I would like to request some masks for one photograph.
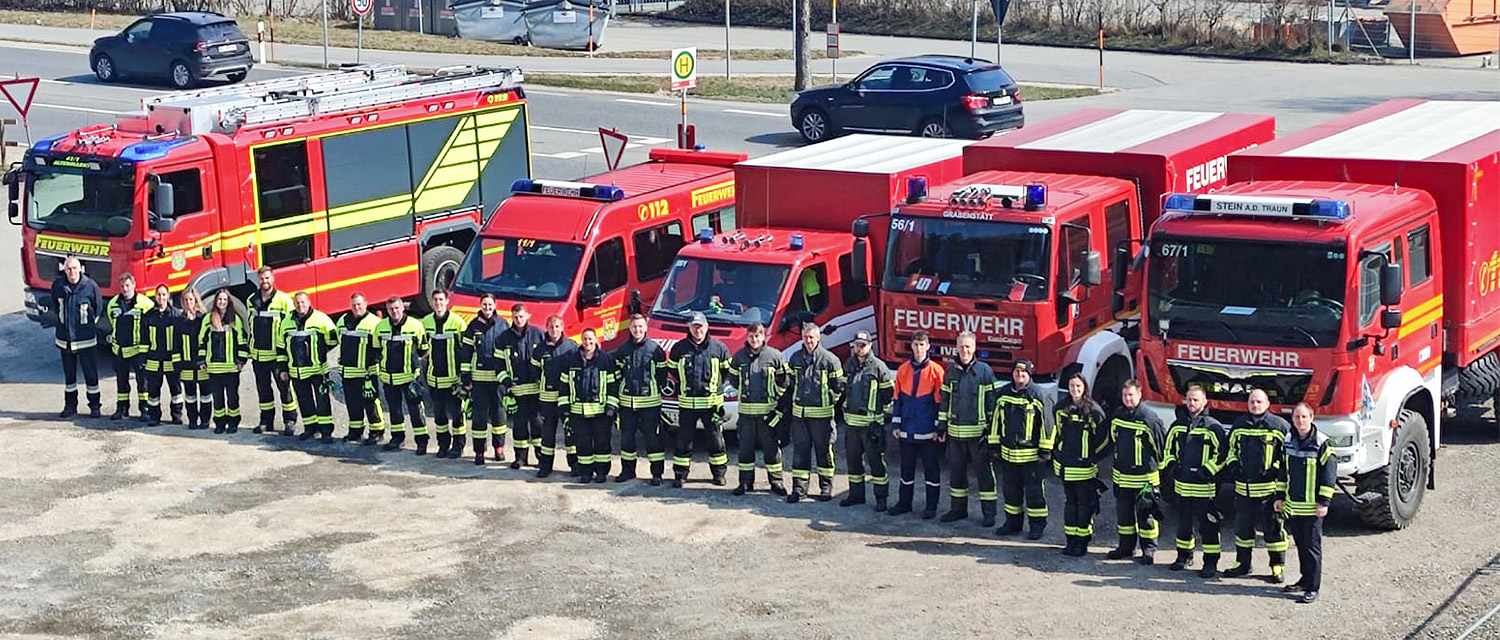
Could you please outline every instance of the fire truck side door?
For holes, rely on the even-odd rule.
[[[626,292],[630,279],[627,267],[624,237],[617,236],[596,243],[586,268],[577,297],[577,321],[571,324],[571,332],[580,332],[585,328],[595,328],[601,342],[607,344],[615,341],[627,298]],[[584,298],[585,289],[593,299]]]
[[[145,283],[150,286],[165,283],[174,291],[179,291],[188,284],[192,276],[220,264],[217,248],[219,227],[218,206],[212,163],[203,161],[153,168],[153,179],[147,193],[148,223],[146,233],[148,239],[156,239],[155,254],[147,259]],[[173,212],[158,211],[155,184],[171,184],[173,195]],[[163,225],[158,221],[170,217],[170,223]],[[156,231],[152,228],[170,228],[170,231]]]

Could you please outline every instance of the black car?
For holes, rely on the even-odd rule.
[[[848,131],[885,132],[906,132],[927,137],[982,138],[998,131],[1024,126],[1024,119],[1018,85],[1000,66],[984,60],[942,55],[922,55],[883,62],[865,71],[848,84],[814,88],[797,93],[791,105],[791,116],[795,127],[808,142],[818,142]]]
[[[179,90],[196,86],[202,78],[223,74],[230,82],[238,82],[246,77],[254,63],[248,40],[233,19],[212,12],[178,12],[154,14],[140,19],[118,34],[96,40],[90,54],[91,67],[100,81],[109,82],[128,76],[162,77]]]

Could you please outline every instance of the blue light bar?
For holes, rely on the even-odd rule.
[[[909,203],[917,203],[926,200],[928,193],[928,184],[926,176],[913,176],[908,178],[907,183],[907,196],[906,201]]]
[[[512,185],[512,193],[526,193],[565,197],[574,197],[608,201],[618,201],[624,199],[625,195],[623,189],[613,185],[603,185],[552,180],[526,179],[516,179]]]
[[[791,234],[789,245],[790,250],[799,251],[803,249],[805,245],[803,234]]]
[[[1313,200],[1309,206],[1309,211],[1307,215],[1314,216],[1331,218],[1341,220],[1346,220],[1350,217],[1351,209],[1349,203],[1343,201],[1329,200]]]
[[[704,244],[708,244],[713,241],[714,233],[711,228],[705,227],[698,232],[698,241]]]
[[[169,140],[164,140],[140,142],[127,146],[120,154],[120,158],[126,161],[141,162],[161,159],[166,157],[172,148],[186,144],[192,140],[188,138],[177,138]]]
[[[50,151],[52,146],[58,141],[65,137],[64,135],[60,135],[42,139],[34,143],[31,149],[33,152],[44,153]]]
[[[1046,203],[1046,185],[1038,183],[1032,183],[1025,186],[1025,209],[1031,211],[1042,209]]]
[[[1166,197],[1163,210],[1184,211],[1194,211],[1196,204],[1196,197],[1191,194],[1173,194]]]

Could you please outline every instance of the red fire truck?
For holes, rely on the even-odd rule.
[[[500,204],[464,260],[453,286],[456,309],[473,314],[482,293],[494,294],[501,314],[509,318],[511,305],[523,302],[537,321],[555,313],[564,319],[568,333],[575,338],[586,328],[594,328],[607,346],[623,342],[628,316],[647,311],[678,253],[701,229],[716,233],[736,228],[734,164],[746,158],[744,154],[672,149],[652,149],[647,162],[572,181],[518,179],[512,187],[514,195]]]
[[[1442,406],[1490,399],[1500,387],[1496,350],[1500,342],[1500,126],[1500,103],[1399,100],[1376,106],[1229,157],[1230,186],[1206,196],[1175,195],[1166,200],[1167,214],[1153,227],[1146,268],[1149,293],[1143,314],[1140,362],[1149,403],[1168,413],[1190,383],[1204,386],[1213,408],[1241,412],[1250,388],[1266,389],[1275,409],[1285,412],[1301,401],[1317,409],[1319,430],[1329,437],[1362,519],[1381,528],[1403,528],[1415,518],[1426,490],[1433,488],[1433,467],[1441,439]]]
[[[79,256],[88,274],[110,295],[120,274],[132,273],[143,290],[165,282],[175,293],[191,288],[204,295],[227,286],[242,298],[252,290],[258,266],[276,267],[280,289],[311,292],[318,307],[331,311],[347,308],[349,294],[358,291],[375,301],[391,296],[415,297],[447,286],[479,226],[482,213],[508,195],[513,181],[531,174],[526,109],[519,69],[455,68],[430,76],[413,75],[397,64],[370,66],[147,98],[144,114],[38,141],[7,174],[11,222],[22,225],[27,315],[48,324],[52,314],[49,286],[66,256]]]
[[[1179,190],[1204,191],[1224,182],[1226,155],[1273,138],[1275,121],[1268,116],[1144,110],[1086,109],[965,148],[965,178],[932,188],[927,199],[899,206],[892,215],[881,293],[881,353],[889,359],[905,358],[913,331],[927,330],[939,355],[954,356],[956,336],[966,330],[976,334],[980,358],[1004,373],[1017,358],[1029,357],[1037,364],[1037,382],[1049,386],[1075,370],[1082,371],[1104,403],[1118,401],[1117,386],[1133,372],[1132,334],[1122,322],[1138,309],[1139,282],[1116,281],[1114,296],[1099,288],[1101,270],[1120,260],[1115,250],[1127,251],[1159,213],[1160,194]]]
[[[857,331],[876,332],[875,300],[870,288],[871,277],[884,271],[881,251],[871,256],[867,245],[884,246],[891,206],[908,198],[908,185],[950,180],[961,175],[961,153],[967,141],[857,134],[736,164],[735,169],[738,229],[723,234],[701,229],[697,241],[680,251],[650,314],[651,333],[667,346],[686,335],[688,314],[702,311],[710,321],[710,333],[735,351],[743,345],[748,324],[758,321],[767,327],[768,343],[789,355],[801,349],[800,333],[803,322],[814,322],[823,328],[823,345],[844,356]],[[724,418],[726,428],[733,429],[737,416],[737,392],[731,388]],[[675,423],[675,403],[669,398],[664,416]],[[852,226],[861,229],[859,236],[850,234]]]

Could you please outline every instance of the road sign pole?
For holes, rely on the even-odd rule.
[[[356,63],[360,63],[362,60],[362,43],[363,21],[363,16],[356,16],[357,20],[357,40]]]
[[[725,18],[724,22],[725,30],[725,76],[726,80],[731,79],[731,65],[732,61],[730,9],[730,0],[725,0],[724,4]]]
[[[323,46],[323,68],[327,68],[329,64],[328,47],[329,49],[328,26],[328,9],[327,0],[322,0],[322,24]]]
[[[832,0],[831,7],[831,22],[836,25],[838,24],[838,0]],[[831,60],[832,72],[832,79],[833,83],[837,83],[838,79],[837,70],[837,63],[838,55],[834,55]]]

